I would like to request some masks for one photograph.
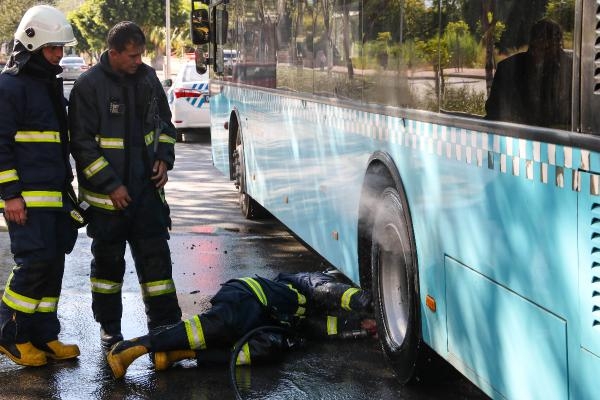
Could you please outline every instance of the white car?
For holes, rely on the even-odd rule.
[[[200,74],[196,71],[195,62],[189,62],[182,66],[175,79],[171,83],[167,92],[167,96],[172,115],[172,121],[174,125],[178,130],[178,135],[183,130],[187,130],[210,127],[209,92],[209,73]]]
[[[64,56],[59,63],[63,70],[58,76],[63,78],[65,80],[76,80],[85,70],[90,69],[88,65],[82,57],[76,56]]]

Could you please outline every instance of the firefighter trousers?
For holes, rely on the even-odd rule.
[[[265,307],[263,307],[253,295],[236,287],[224,285],[211,301],[213,306],[207,311],[181,322],[170,328],[155,334],[151,334],[152,351],[164,351],[188,349],[201,350],[224,348],[230,350],[233,344],[249,331],[260,326],[279,324],[276,320],[270,317]]]
[[[29,342],[42,343],[57,339],[60,331],[60,323],[57,316],[57,310],[64,270],[65,254],[70,253],[76,241],[77,231],[73,226],[69,216],[65,212],[28,209],[26,225],[20,225],[9,222],[8,226],[15,266],[6,284],[0,307],[0,338],[4,341],[19,343]]]
[[[169,236],[167,228],[170,223],[168,207],[162,200],[153,185],[149,185],[134,198],[134,202],[124,211],[117,214],[109,214],[96,210],[90,210],[87,234],[93,238],[92,247],[91,277],[92,293],[92,307],[95,319],[103,326],[119,326],[123,310],[121,294],[125,269],[125,249],[128,242],[134,262],[145,305],[148,326],[150,330],[177,323],[181,320],[181,314],[172,277],[172,266],[168,240]]]
[[[181,311],[179,307],[174,283],[172,279],[172,267],[169,247],[165,238],[136,239],[128,241],[134,261],[139,283],[142,291],[149,330],[179,322],[181,318]],[[122,288],[125,269],[125,241],[109,241],[94,239],[92,243],[91,281],[92,285],[92,308],[95,320],[103,325],[109,325],[121,320],[123,310],[122,299]]]

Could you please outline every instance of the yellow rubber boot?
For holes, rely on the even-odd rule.
[[[5,355],[17,364],[25,366],[41,366],[47,364],[47,358],[45,353],[33,346],[32,342],[20,343],[19,344],[2,342],[0,345],[0,353]]]
[[[154,360],[155,370],[160,371],[168,369],[172,364],[178,361],[186,359],[196,359],[196,352],[193,350],[175,350],[177,351],[159,352],[154,352]]]
[[[54,340],[37,347],[45,353],[48,358],[55,360],[67,360],[76,358],[80,355],[80,351],[77,345],[73,344],[65,344],[58,340]]]
[[[119,342],[113,346],[107,357],[107,361],[112,371],[115,378],[116,379],[122,378],[125,374],[127,369],[132,362],[139,357],[149,352],[149,349],[142,343],[138,340],[139,338]]]

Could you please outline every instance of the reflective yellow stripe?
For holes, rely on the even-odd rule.
[[[176,143],[176,139],[166,134],[160,134],[159,137],[159,143],[165,143],[172,144]],[[154,141],[154,131],[152,131],[147,134],[146,134],[144,138],[146,145],[151,145]]]
[[[111,294],[120,293],[122,286],[123,282],[116,282],[103,279],[91,278],[91,291],[97,293],[107,294]]]
[[[242,347],[239,352],[236,361],[236,365],[250,365],[251,363],[250,351],[248,342],[246,342]]]
[[[145,135],[144,139],[145,143],[147,146],[153,143],[154,141],[154,131],[150,131],[149,133]]]
[[[255,279],[247,277],[245,278],[240,278],[240,280],[244,282],[249,286],[263,306],[267,306],[267,299],[265,294],[262,288],[258,282]]]
[[[57,310],[58,300],[60,299],[53,297],[43,297],[37,307],[36,311],[39,312],[56,312]]]
[[[165,143],[172,144],[176,143],[176,139],[170,136],[165,134],[161,134],[159,137],[159,143]]]
[[[293,291],[297,294],[297,301],[299,305],[307,304],[306,303],[306,297],[297,290],[293,285],[288,283],[287,286]],[[303,306],[299,306],[295,314],[297,316],[301,316],[305,314],[306,310]]]
[[[356,288],[348,288],[343,294],[341,298],[341,305],[342,309],[346,310],[351,311],[350,303],[351,299],[352,296],[356,293],[360,291],[360,289]]]
[[[28,207],[62,207],[62,193],[55,191],[23,191],[21,194],[25,202]]]
[[[31,298],[18,294],[10,289],[10,284],[13,277],[13,273],[11,273],[7,281],[2,299],[2,300],[6,305],[15,310],[30,314],[34,313],[40,301],[35,299]]]
[[[17,131],[15,138],[15,142],[38,142],[57,143],[61,143],[60,137],[60,133],[57,131]]]
[[[144,297],[153,297],[161,295],[175,292],[175,286],[173,280],[160,280],[162,281],[157,281],[145,283],[141,285]]]
[[[99,137],[97,139],[101,148],[108,149],[124,149],[124,139],[122,138],[115,138]]]
[[[11,169],[11,170],[0,171],[0,183],[5,183],[7,182],[19,180],[19,178],[16,170],[15,169]]]
[[[59,208],[63,206],[62,197],[62,193],[57,191],[24,191],[20,193],[26,204],[26,206],[31,208],[38,207],[55,207]],[[5,202],[0,200],[0,209],[3,209],[5,206]]]
[[[96,160],[86,167],[83,171],[85,176],[89,179],[101,170],[108,165],[108,163],[106,159],[102,156]]]
[[[327,334],[330,335],[336,335],[338,332],[337,325],[337,317],[333,316],[327,316]]]
[[[188,342],[191,350],[201,350],[206,349],[206,344],[204,335],[201,323],[199,318],[200,317],[196,315],[190,319],[184,321]]]
[[[116,210],[109,196],[107,195],[95,193],[82,188],[81,193],[82,200],[85,200],[89,205],[108,210]]]

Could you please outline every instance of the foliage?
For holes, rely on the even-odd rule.
[[[469,27],[465,21],[460,20],[456,22],[449,22],[444,33],[444,40],[448,45],[450,59],[449,64],[455,68],[460,69],[465,67],[470,68],[477,66],[482,48],[476,39],[470,32]]]
[[[99,13],[100,4],[93,1],[86,1],[83,5],[68,14],[68,18],[72,24],[74,29],[74,33],[78,41],[77,50],[81,52],[88,52],[93,55],[95,59],[105,47],[105,39],[109,28],[100,18],[100,11]]]
[[[0,42],[5,41],[10,41],[13,37],[16,29],[22,17],[26,10],[35,5],[42,4],[54,5],[55,1],[51,0],[42,1],[38,0],[0,0]]]
[[[377,41],[383,42],[386,43],[390,41],[392,37],[390,32],[379,32],[377,35]]]
[[[442,101],[442,109],[446,111],[460,112],[475,115],[485,115],[485,109],[486,93],[477,91],[464,86],[453,88],[449,88],[447,84]]]
[[[79,50],[88,51],[93,54],[98,54],[106,47],[105,42],[108,31],[116,22],[128,20],[136,22],[146,33],[148,41],[148,49],[152,52],[157,46],[164,45],[164,35],[151,35],[153,29],[164,29],[165,21],[165,2],[161,0],[86,0],[79,8],[69,13],[68,17],[77,30],[76,34],[80,40]],[[181,0],[171,0],[171,24],[177,27],[187,24],[187,13],[182,10]]]
[[[423,59],[437,71],[437,70],[445,68],[450,64],[450,55],[448,43],[445,37],[435,37],[425,41],[420,41],[416,42],[416,49],[421,58]]]
[[[545,16],[555,21],[560,24],[564,32],[573,32],[574,26],[574,22],[575,18],[574,13],[575,8],[574,6],[575,0],[549,0],[547,5],[546,10]]]
[[[391,36],[395,41],[402,42],[408,39],[417,40],[424,40],[430,38],[436,33],[437,27],[437,8],[433,5],[427,6],[425,0],[379,0],[379,1],[364,2],[365,39],[370,40],[376,39],[379,32],[385,31],[390,32]]]
[[[494,20],[490,28],[493,30],[492,35],[495,44],[499,43],[501,39],[503,34],[506,30],[506,26],[503,21],[497,20],[496,20],[494,24]],[[481,23],[479,20],[476,25],[477,27],[476,31],[481,37],[485,36]]]

